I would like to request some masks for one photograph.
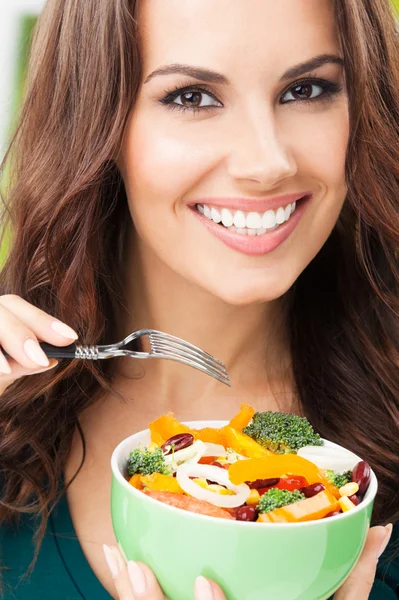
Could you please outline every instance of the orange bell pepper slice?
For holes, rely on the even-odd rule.
[[[200,440],[204,442],[219,444],[226,448],[230,447],[238,453],[249,458],[265,457],[273,454],[250,437],[238,430],[233,428],[229,425],[221,428],[215,428],[207,427],[200,429],[193,429],[181,423],[174,417],[173,413],[169,412],[150,423],[149,427],[151,434],[151,441],[161,445],[171,437],[180,433],[191,433],[195,440]]]
[[[142,490],[143,487],[141,481],[141,475],[139,474],[134,474],[129,480],[129,484],[136,488],[137,489]]]
[[[236,429],[241,432],[243,428],[247,426],[251,421],[253,416],[256,412],[254,408],[247,404],[241,403],[240,407],[240,411],[231,419],[228,425],[230,427]]]
[[[144,487],[150,490],[155,491],[177,493],[184,493],[182,488],[180,486],[175,477],[166,475],[159,473],[154,473],[149,475],[141,475],[141,482]]]
[[[177,434],[182,433],[191,433],[190,428],[184,425],[177,420],[174,416],[172,412],[170,412],[164,415],[163,415],[149,424],[149,428],[151,433],[151,441],[159,444],[159,440],[162,439],[163,440],[161,445],[171,437]]]
[[[257,520],[261,522],[277,523],[292,522],[300,522],[320,519],[324,517],[329,513],[337,509],[339,503],[328,490],[324,490],[313,497],[304,499],[286,506],[274,510],[267,513],[261,513]]]
[[[231,448],[238,453],[250,459],[259,459],[270,456],[274,456],[274,454],[259,444],[249,436],[231,427],[228,426],[224,427],[225,447]],[[238,461],[247,463],[249,461]]]
[[[297,455],[291,454],[287,454],[279,455],[271,453],[270,457],[260,458],[255,458],[248,460],[240,460],[232,464],[229,468],[229,479],[233,484],[238,485],[247,481],[254,481],[258,479],[263,479],[277,477],[281,477],[289,473],[305,477],[309,485],[318,482],[323,482],[323,475],[315,464]]]

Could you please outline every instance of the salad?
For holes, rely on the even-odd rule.
[[[150,497],[175,507],[205,515],[233,520],[272,523],[300,522],[328,518],[351,510],[361,502],[369,486],[371,473],[369,463],[360,460],[349,451],[324,444],[323,439],[315,432],[307,419],[296,415],[271,411],[257,412],[248,404],[241,404],[240,410],[225,427],[192,429],[177,420],[171,412],[150,423],[151,443],[134,449],[130,454],[126,465],[127,479],[131,485]]]

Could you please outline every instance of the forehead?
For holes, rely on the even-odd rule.
[[[339,46],[331,0],[139,0],[138,15],[144,73],[162,64],[184,62],[200,66],[211,66],[216,69],[237,71],[242,67],[247,72],[251,65],[259,72],[259,67],[282,69],[293,63],[300,62],[318,54],[337,52]]]

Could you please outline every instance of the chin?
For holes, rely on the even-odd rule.
[[[248,306],[248,305],[274,301],[282,297],[292,286],[297,278],[277,277],[273,280],[266,276],[262,280],[261,275],[258,281],[245,282],[241,282],[239,277],[234,281],[223,282],[223,280],[217,282],[217,289],[213,289],[212,293],[227,304],[235,306]]]

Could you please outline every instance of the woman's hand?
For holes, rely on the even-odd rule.
[[[143,563],[134,563],[130,561],[126,564],[117,547],[104,547],[105,556],[114,580],[118,600],[165,600],[164,595],[153,573],[148,566]],[[356,566],[346,581],[334,596],[334,600],[368,600],[374,580],[378,559],[388,544],[392,530],[392,524],[385,527],[377,526],[370,529],[365,546]],[[196,600],[226,600],[221,588],[214,582],[199,575],[195,583],[194,595]]]
[[[21,377],[43,372],[54,367],[59,363],[56,359],[48,359],[38,344],[38,340],[62,347],[71,344],[79,336],[65,324],[29,303],[17,295],[2,295],[0,299],[0,345],[12,358],[7,360],[0,350],[0,396],[8,386]]]

